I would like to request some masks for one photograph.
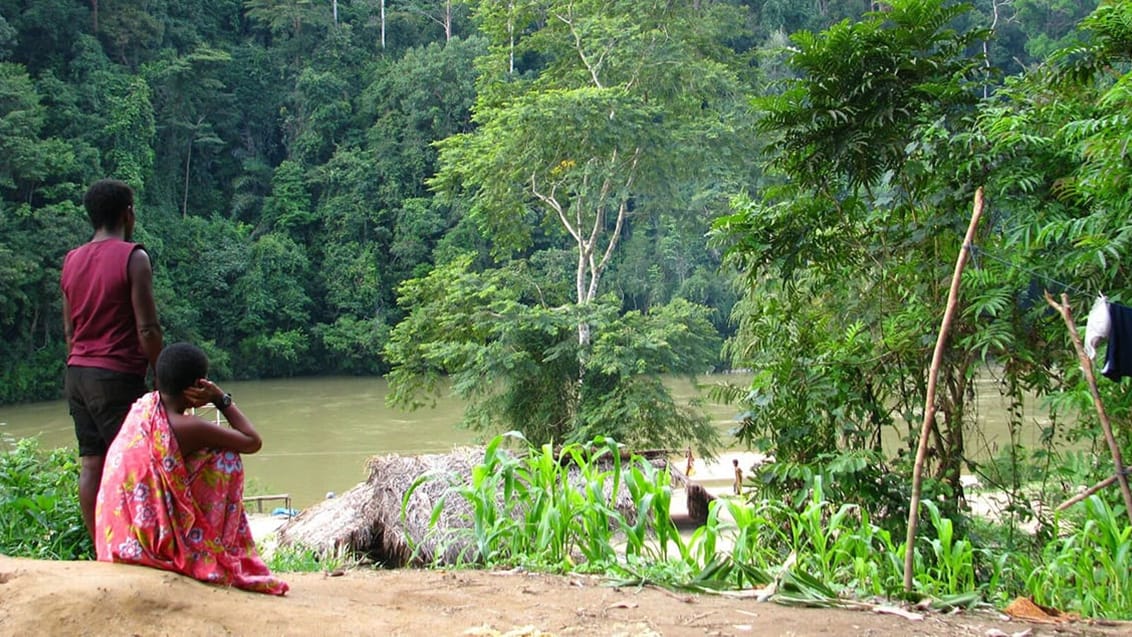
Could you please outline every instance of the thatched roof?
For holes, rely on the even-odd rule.
[[[369,478],[338,497],[325,500],[303,511],[281,528],[278,535],[280,545],[302,545],[323,553],[344,549],[391,567],[476,561],[478,557],[470,543],[471,507],[456,491],[467,482],[474,467],[482,462],[485,449],[477,447],[457,448],[450,453],[413,456],[386,455],[373,457],[367,463]],[[627,488],[621,487],[614,506],[630,519],[635,517],[634,504]],[[571,468],[568,479],[574,488],[583,489],[578,469]],[[443,501],[436,526],[430,529],[430,519],[437,504]],[[404,516],[401,503],[411,489]],[[653,464],[663,468],[664,460],[652,459]],[[610,496],[608,484],[606,497]]]
[[[280,545],[303,545],[321,552],[343,548],[389,566],[420,565],[434,563],[438,546],[449,546],[442,563],[454,563],[461,546],[449,540],[457,534],[450,531],[439,536],[429,531],[429,520],[437,501],[447,498],[436,528],[453,530],[466,527],[467,502],[453,491],[483,458],[483,448],[459,448],[450,453],[413,456],[386,455],[370,458],[367,462],[370,477],[337,498],[328,499],[303,511],[279,530]],[[402,518],[402,501],[417,479],[424,476],[436,477],[421,482],[409,498],[406,515]]]

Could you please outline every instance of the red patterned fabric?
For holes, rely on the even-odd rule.
[[[135,403],[108,451],[96,506],[96,547],[98,560],[136,564],[177,572],[206,582],[277,595],[284,595],[290,587],[272,574],[258,554],[249,528],[242,500],[244,473],[239,453],[205,448],[183,460],[158,392],[150,392]]]

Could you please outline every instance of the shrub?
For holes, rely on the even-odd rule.
[[[0,553],[16,557],[69,560],[76,559],[92,559],[94,547],[83,523],[78,500],[78,464],[73,450],[62,448],[47,451],[39,449],[38,439],[28,438],[17,441],[11,449],[0,454]]]

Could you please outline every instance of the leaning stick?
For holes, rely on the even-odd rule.
[[[1061,511],[1088,498],[1090,496],[1108,487],[1117,481],[1117,476],[1113,475],[1106,478],[1098,483],[1065,501],[1056,507],[1056,511]],[[1124,473],[1128,474],[1128,468],[1126,467]]]
[[[1088,383],[1095,407],[1112,456],[1115,470],[1114,478],[1120,485],[1127,515],[1132,523],[1132,495],[1125,472],[1120,450],[1113,433],[1111,425],[1099,393],[1091,361],[1083,349],[1082,343],[1072,316],[1067,294],[1061,293],[1061,304],[1056,303],[1049,292],[1045,291],[1044,295],[1048,304],[1060,313],[1066,324],[1083,372]]]
[[[913,574],[914,542],[918,520],[918,510],[921,497],[923,466],[925,459],[930,428],[935,416],[935,397],[939,371],[951,323],[956,312],[962,271],[969,257],[969,252],[984,206],[984,191],[981,185],[975,192],[973,214],[958,256],[948,295],[947,305],[933,354],[929,374],[923,422],[914,465],[904,564],[904,592],[911,592],[913,583]]]

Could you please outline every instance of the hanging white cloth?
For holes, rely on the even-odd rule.
[[[1096,359],[1096,346],[1103,340],[1108,340],[1111,330],[1111,317],[1109,303],[1106,296],[1102,295],[1097,297],[1088,316],[1085,335],[1084,348],[1087,355],[1092,361]]]

